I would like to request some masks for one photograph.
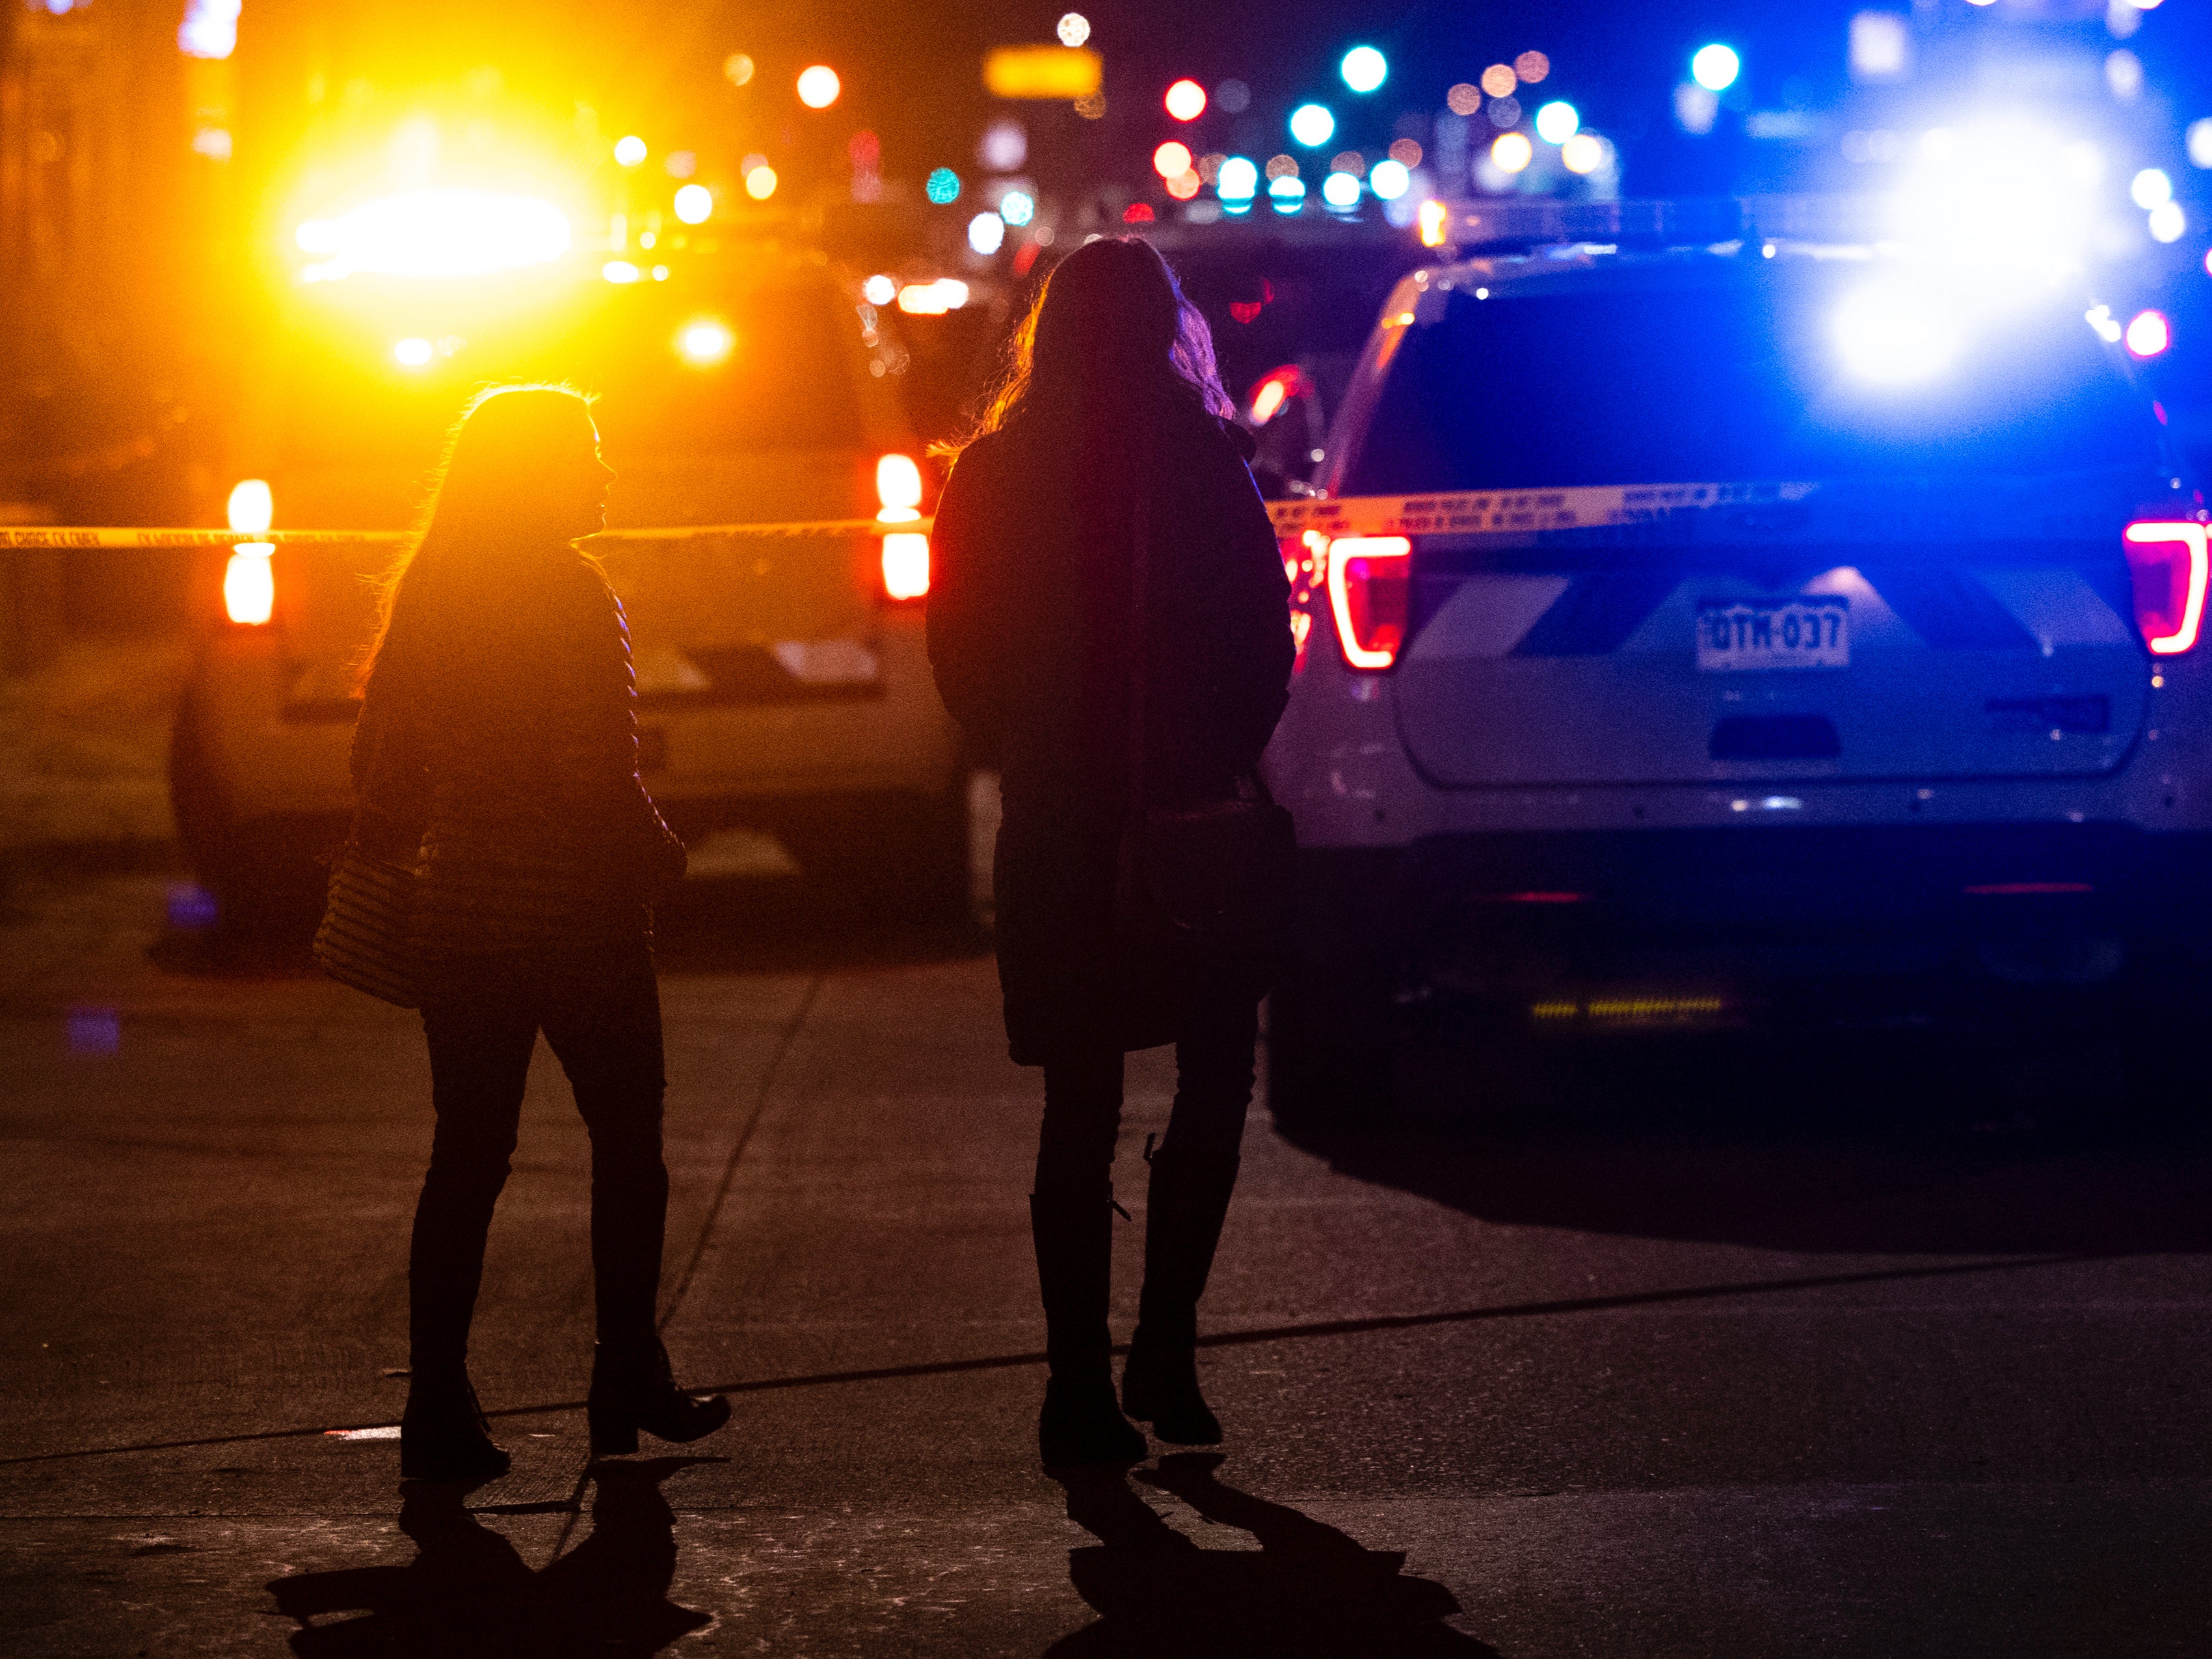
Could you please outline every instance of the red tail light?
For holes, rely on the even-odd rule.
[[[2132,578],[2133,605],[2137,627],[2152,654],[2164,656],[2188,652],[2197,644],[2203,623],[2208,582],[2208,531],[2204,524],[2185,521],[2139,521],[2127,526],[2123,544]]]
[[[928,537],[922,532],[890,532],[882,538],[881,568],[885,596],[892,601],[905,602],[926,597],[930,586],[930,555]]]
[[[1340,648],[1347,665],[1364,671],[1390,668],[1404,641],[1408,618],[1411,543],[1404,537],[1346,537],[1333,540],[1328,547],[1328,586]]]

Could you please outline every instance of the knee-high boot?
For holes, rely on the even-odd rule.
[[[1157,1437],[1171,1444],[1218,1444],[1222,1427],[1200,1391],[1195,1369],[1196,1317],[1240,1165],[1237,1152],[1188,1153],[1171,1144],[1162,1146],[1152,1159],[1146,1234],[1146,1266],[1138,1323],[1124,1371],[1122,1401],[1128,1417],[1151,1424]]]
[[[1032,1233],[1046,1321],[1048,1381],[1038,1425],[1040,1455],[1045,1467],[1137,1462],[1147,1454],[1145,1438],[1124,1417],[1116,1401],[1112,1378],[1109,1311],[1112,1210],[1110,1188],[1099,1197],[1064,1202],[1035,1194],[1030,1196]]]

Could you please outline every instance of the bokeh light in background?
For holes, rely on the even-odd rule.
[[[951,167],[940,167],[931,171],[925,182],[925,193],[931,203],[939,205],[949,204],[957,200],[961,191],[962,185],[958,175]]]
[[[2170,200],[2151,210],[2148,217],[2148,229],[2154,240],[2162,244],[2170,244],[2179,240],[2187,230],[2186,216],[2179,203]]]
[[[1506,173],[1518,173],[1527,167],[1533,158],[1533,144],[1525,136],[1517,132],[1506,132],[1498,136],[1491,145],[1490,158],[1493,165]]]
[[[696,184],[687,184],[676,191],[673,199],[673,210],[678,218],[685,224],[694,225],[705,222],[712,214],[714,203],[711,192],[706,186]]]
[[[1182,122],[1195,120],[1206,110],[1207,96],[1204,89],[1197,82],[1188,79],[1180,79],[1169,87],[1164,97],[1164,105],[1167,113],[1174,119]]]
[[[889,274],[877,273],[867,277],[862,286],[863,297],[872,305],[882,306],[890,304],[897,296],[897,283]]]
[[[1170,195],[1177,200],[1187,201],[1194,198],[1202,187],[1202,179],[1194,167],[1164,181],[1164,186]]]
[[[1344,56],[1340,66],[1340,76],[1350,89],[1358,94],[1373,93],[1383,84],[1388,74],[1387,60],[1380,51],[1370,46],[1362,45],[1353,48]]]
[[[1091,27],[1088,20],[1080,13],[1070,12],[1063,15],[1058,21],[1055,33],[1062,45],[1071,48],[1080,47],[1086,43],[1091,35]]]
[[[1302,208],[1306,193],[1305,185],[1295,176],[1281,176],[1271,180],[1268,190],[1271,205],[1279,213],[1296,214]]]
[[[1225,200],[1249,202],[1257,192],[1259,171],[1253,161],[1240,155],[1231,155],[1220,164],[1216,181],[1217,193]]]
[[[642,164],[648,152],[647,143],[640,136],[629,135],[618,139],[613,148],[614,158],[619,165],[627,167],[634,167]]]
[[[1514,60],[1513,65],[1517,79],[1522,82],[1531,85],[1540,82],[1547,77],[1551,68],[1548,58],[1542,52],[1532,50],[1519,54]]]
[[[1214,91],[1213,101],[1223,112],[1233,115],[1243,114],[1249,109],[1253,99],[1249,87],[1241,80],[1231,79],[1222,82]]]
[[[1516,126],[1522,118],[1522,110],[1519,100],[1512,96],[1495,100],[1489,107],[1488,118],[1494,127],[1508,129]]]
[[[987,257],[997,253],[1002,245],[1006,229],[1006,222],[995,211],[974,215],[968,225],[966,234],[968,243],[975,253]]]
[[[797,79],[797,92],[801,102],[811,109],[825,109],[836,101],[842,89],[841,82],[836,72],[826,65],[812,65],[803,70]]]
[[[1479,80],[1481,91],[1492,98],[1503,98],[1513,94],[1519,83],[1518,75],[1510,64],[1495,64],[1486,68]]]
[[[1295,142],[1306,148],[1317,148],[1327,143],[1334,134],[1336,123],[1333,113],[1326,107],[1316,103],[1307,103],[1295,109],[1289,118],[1289,131]]]
[[[2145,210],[2153,210],[2172,200],[2173,193],[2171,180],[2163,169],[2146,168],[2137,173],[2130,181],[2130,198],[2137,206]]]
[[[941,315],[965,306],[971,294],[967,283],[953,278],[940,278],[930,283],[905,285],[898,290],[897,303],[901,312],[919,315]]]
[[[1578,112],[1572,105],[1562,100],[1554,100],[1540,106],[1535,117],[1536,133],[1546,142],[1556,145],[1563,145],[1579,131],[1580,120]]]
[[[1607,147],[1602,140],[1588,132],[1579,132],[1568,139],[1561,147],[1561,163],[1571,172],[1579,174],[1588,174],[1601,166],[1606,160]]]
[[[734,336],[728,325],[717,319],[698,319],[684,325],[678,336],[677,345],[679,354],[687,361],[699,367],[708,367],[727,359],[735,343]]]
[[[1369,173],[1368,185],[1376,197],[1386,201],[1396,200],[1406,193],[1411,184],[1410,170],[1402,163],[1394,158],[1376,162]]]
[[[1693,56],[1691,62],[1692,76],[1698,85],[1714,94],[1723,91],[1734,84],[1741,73],[1741,60],[1737,52],[1724,44],[1714,43],[1701,47]]]
[[[1419,165],[1423,156],[1422,146],[1411,137],[1401,137],[1393,142],[1388,151],[1390,159],[1410,169]]]
[[[419,337],[408,337],[397,341],[392,347],[392,357],[403,368],[417,368],[427,366],[433,359],[434,349],[430,340]]]
[[[1015,227],[1026,226],[1035,218],[1036,201],[1026,191],[1011,190],[1005,194],[1000,204],[999,214],[1006,224]]]
[[[753,79],[757,68],[754,60],[744,52],[734,52],[725,58],[723,68],[725,76],[733,86],[744,87]]]
[[[1462,82],[1454,85],[1447,91],[1446,106],[1452,113],[1463,117],[1472,116],[1480,111],[1482,101],[1482,94],[1480,87]]]
[[[1300,176],[1301,170],[1296,159],[1288,154],[1279,154],[1267,161],[1263,170],[1266,177],[1271,179],[1285,177],[1297,178]]]
[[[642,274],[638,266],[631,262],[619,259],[608,261],[603,264],[601,275],[606,282],[618,285],[635,283],[641,280]]]
[[[1156,148],[1152,159],[1154,170],[1164,179],[1174,179],[1192,169],[1193,156],[1188,148],[1177,141],[1168,141]]]
[[[978,158],[988,170],[1000,173],[1012,173],[1025,165],[1028,155],[1028,134],[1019,122],[1003,118],[994,121],[986,128],[978,146]]]
[[[2185,131],[2185,140],[2187,156],[2192,166],[2203,169],[2212,168],[2212,118],[2203,118],[2191,122]]]
[[[771,167],[763,161],[746,170],[744,175],[744,184],[748,195],[755,200],[766,200],[773,194],[778,185],[778,176]]]
[[[2126,349],[2138,359],[2147,359],[2164,352],[2171,343],[2171,326],[2164,313],[2155,309],[2145,309],[2136,315],[2127,325],[2124,333]]]
[[[672,177],[680,179],[690,179],[696,171],[697,161],[696,152],[688,149],[672,152],[664,161],[664,170]]]
[[[1449,210],[1445,203],[1431,198],[1423,201],[1418,209],[1418,225],[1419,239],[1424,246],[1433,248],[1443,246],[1448,234]]]
[[[1331,171],[1324,179],[1322,188],[1322,200],[1332,209],[1347,210],[1356,206],[1362,194],[1362,185],[1358,179],[1349,173],[1340,171]]]

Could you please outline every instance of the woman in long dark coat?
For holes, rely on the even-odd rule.
[[[1130,812],[1132,664],[1145,653],[1145,795],[1155,805],[1224,799],[1255,766],[1283,709],[1293,654],[1284,568],[1217,373],[1205,324],[1151,245],[1130,237],[1088,243],[1058,265],[1016,337],[1009,376],[946,483],[933,529],[928,648],[945,703],[1000,769],[1004,807],[994,872],[1000,968],[1012,1058],[1044,1069],[1045,1108],[1030,1210],[1051,1367],[1038,1432],[1047,1465],[1137,1460],[1146,1448],[1130,1416],[1174,1443],[1214,1443],[1222,1431],[1199,1391],[1194,1361],[1197,1310],[1233,1187],[1254,1074],[1258,980],[1231,974],[1204,988],[1179,983],[1116,946],[1116,851]],[[1108,1321],[1114,1160],[1126,1050],[1174,1042],[1179,1083],[1169,1127],[1151,1164],[1143,1291],[1119,1406],[1114,1394]],[[1146,617],[1133,617],[1133,528],[1140,502],[1148,516]]]
[[[507,386],[480,394],[456,426],[426,529],[388,589],[381,629],[367,666],[353,751],[357,841],[367,853],[415,867],[412,922],[436,1121],[428,1171],[416,1213],[410,1261],[410,1385],[402,1426],[402,1474],[411,1479],[486,1479],[506,1471],[508,1456],[490,1440],[465,1370],[467,1341],[494,1206],[508,1173],[532,1051],[541,1030],[570,1080],[592,1146],[591,1228],[598,1341],[587,1409],[593,1454],[635,1451],[637,1430],[688,1442],[726,1421],[728,1402],[678,1391],[654,1322],[668,1186],[661,1146],[664,1050],[650,928],[652,903],[684,873],[684,854],[639,781],[630,648],[622,607],[593,560],[574,544],[603,527],[606,469],[586,399],[563,386]]]

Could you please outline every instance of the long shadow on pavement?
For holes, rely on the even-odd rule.
[[[1070,1552],[1071,1581],[1101,1619],[1048,1649],[1048,1659],[1353,1659],[1356,1655],[1495,1656],[1495,1650],[1443,1622],[1461,1609],[1448,1589],[1431,1581],[1404,1575],[1404,1553],[1370,1550],[1344,1533],[1290,1508],[1240,1492],[1218,1479],[1220,1454],[1170,1455],[1135,1478],[1176,1496],[1206,1521],[1250,1533],[1259,1551],[1202,1549],[1163,1519],[1113,1470],[1062,1473],[1069,1516],[1102,1541]]]
[[[419,1552],[408,1565],[311,1572],[280,1578],[267,1585],[281,1613],[299,1622],[289,1644],[301,1659],[349,1659],[370,1654],[403,1659],[545,1659],[584,1654],[643,1659],[713,1621],[667,1599],[676,1565],[673,1516],[659,1484],[683,1468],[718,1459],[668,1457],[635,1463],[596,1463],[592,1533],[540,1571],[530,1570],[511,1542],[468,1510],[459,1486],[411,1482],[404,1487],[399,1524]]]
[[[1887,1255],[2124,1254],[2212,1251],[2212,1216],[2202,1199],[2212,1180],[2212,1143],[2203,1133],[2130,1119],[2098,1054],[2024,1042],[2006,1052],[1930,1036],[1881,1046],[1826,1037],[1787,1043],[1740,1036],[1528,1059],[1504,1111],[1463,1095],[1458,1109],[1386,1123],[1277,1121],[1278,1133],[1348,1176],[1414,1193],[1484,1220],[1655,1238],[1735,1243],[1797,1251]]]

